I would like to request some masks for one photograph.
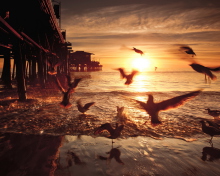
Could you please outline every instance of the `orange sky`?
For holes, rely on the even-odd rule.
[[[145,57],[151,61],[149,70],[153,70],[155,66],[164,70],[169,69],[177,70],[182,69],[192,69],[188,66],[189,62],[181,59],[182,57],[178,53],[180,43],[190,46],[198,56],[195,57],[197,62],[206,66],[213,66],[220,65],[220,13],[220,2],[217,0],[193,0],[189,1],[171,0],[161,0],[151,1],[149,0],[113,1],[100,0],[92,1],[87,0],[81,1],[62,0],[62,11],[61,16],[62,26],[67,32],[67,40],[72,43],[73,51],[82,50],[88,52],[94,53],[93,60],[100,60],[104,66],[104,70],[111,69],[111,67],[129,67],[131,60],[140,56],[131,49],[135,47],[145,52]]]
[[[104,0],[97,0],[93,1],[89,0],[61,0],[61,28],[66,30],[67,41],[72,43],[72,47],[74,51],[83,51],[93,53],[92,59],[101,62],[104,71],[110,70],[116,67],[124,67],[128,69],[132,69],[132,64],[134,59],[141,56],[130,49],[135,47],[141,50],[145,53],[143,57],[149,60],[146,70],[151,71],[156,66],[161,70],[192,70],[189,66],[190,62],[183,58],[188,57],[179,54],[179,46],[182,44],[190,46],[196,54],[195,61],[206,66],[220,66],[220,0],[187,0],[183,1],[177,0],[128,0],[114,0],[110,1]]]

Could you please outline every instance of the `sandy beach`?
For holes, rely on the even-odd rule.
[[[157,175],[166,176],[185,175],[189,176],[193,175],[200,176],[213,175],[219,175],[220,171],[219,165],[220,151],[220,143],[217,137],[213,140],[215,145],[211,148],[208,142],[209,138],[200,138],[192,142],[188,142],[178,139],[174,139],[166,138],[161,140],[157,140],[147,137],[139,137],[115,140],[112,148],[111,140],[106,138],[100,137],[94,138],[87,136],[82,136],[79,138],[72,136],[66,136],[66,141],[60,149],[60,163],[64,169],[59,169],[55,171],[55,175],[77,175],[81,176],[85,175],[122,176],[122,175],[129,176],[152,176]],[[120,152],[120,158],[123,164],[120,163],[114,158],[107,160],[102,160],[98,157],[101,156],[110,157],[106,152],[108,152],[113,148],[117,148]],[[74,161],[72,166],[64,168],[67,165],[68,151],[72,151],[80,158],[81,162],[76,164]]]
[[[1,134],[0,171],[1,175],[14,175],[19,176],[24,175],[30,176],[34,175],[65,176],[82,176],[86,175],[97,176],[174,176],[178,175],[187,176],[218,176],[220,172],[219,164],[220,152],[220,143],[218,137],[213,138],[214,146],[212,147],[208,144],[209,137],[192,138],[190,143],[180,139],[166,138],[158,140],[143,136],[115,139],[113,145],[111,139],[104,137],[94,137],[82,135],[75,136],[71,135],[60,136],[38,135],[9,134]]]

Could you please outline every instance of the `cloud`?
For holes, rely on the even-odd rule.
[[[204,0],[194,0],[190,1],[166,0],[157,1],[139,0],[126,2],[125,0],[117,1],[97,1],[85,1],[74,4],[75,12],[74,10],[70,11],[71,7],[68,9],[66,5],[63,10],[62,26],[67,30],[67,39],[72,43],[75,50],[82,49],[102,56],[109,57],[121,56],[127,51],[119,49],[124,45],[129,48],[132,47],[140,47],[151,55],[155,57],[165,56],[165,53],[176,44],[181,44],[194,45],[199,55],[203,54],[205,58],[208,56],[207,51],[212,51],[212,58],[214,58],[213,54],[219,54],[218,50],[220,35],[220,2],[212,0],[208,1]]]
[[[70,16],[64,21],[66,26],[70,29],[75,31],[79,31],[85,33],[89,31],[105,33],[106,32],[116,32],[120,33],[139,32],[149,31],[149,32],[162,30],[164,32],[172,30],[173,31],[185,32],[188,31],[214,30],[218,30],[220,26],[219,17],[220,19],[220,9],[217,7],[209,7],[187,8],[183,8],[182,4],[171,4],[160,6],[148,6],[145,4],[137,4],[135,5],[122,5],[118,6],[104,7],[88,13]]]

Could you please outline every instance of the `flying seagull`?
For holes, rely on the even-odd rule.
[[[180,47],[180,50],[182,50],[186,52],[184,53],[191,54],[193,58],[195,55],[196,55],[192,48],[191,48],[188,46],[184,46]]]
[[[152,94],[148,94],[148,100],[146,103],[138,100],[136,100],[141,106],[149,115],[151,119],[151,124],[153,125],[157,125],[161,123],[162,123],[159,118],[159,112],[161,111],[165,111],[167,110],[176,108],[182,105],[187,101],[188,101],[198,95],[201,91],[202,90],[198,90],[196,91],[179,96],[174,97],[170,99],[165,100],[157,103],[154,102],[154,98]]]
[[[111,139],[112,139],[112,143],[113,143],[113,139],[114,139],[118,138],[121,134],[122,129],[123,131],[124,125],[120,125],[119,127],[117,122],[116,125],[115,129],[112,127],[110,123],[106,123],[104,124],[103,124],[95,130],[94,134],[99,134],[103,132],[104,131],[108,131],[110,134],[111,135],[107,137]]]
[[[206,67],[200,64],[194,63],[190,64],[190,65],[195,71],[200,73],[205,74],[205,78],[206,80],[206,76],[207,76],[213,80],[216,80],[217,78],[212,72],[212,71],[216,72],[220,71],[220,67],[216,67],[212,68],[210,67]]]
[[[131,50],[133,50],[137,53],[138,53],[142,56],[144,54],[143,51],[140,50],[135,48],[134,46],[133,49]]]
[[[80,112],[84,114],[87,110],[89,110],[90,107],[96,103],[94,102],[87,103],[84,105],[83,106],[80,99],[75,103],[77,103],[77,107]]]
[[[53,61],[47,60],[46,61],[47,65],[51,68],[50,69],[48,72],[49,75],[56,75],[57,73],[56,68],[62,64],[62,63],[63,62],[59,61],[55,63],[51,62]]]
[[[60,82],[58,78],[56,76],[56,81],[55,81],[58,87],[63,94],[63,98],[61,104],[60,102],[60,106],[64,108],[68,108],[72,105],[69,101],[71,93],[75,92],[75,89],[80,81],[81,81],[81,78],[77,79],[74,79],[74,82],[71,83],[71,79],[70,76],[66,75],[67,81],[68,82],[68,86],[69,88],[67,89],[63,88],[63,87]]]
[[[125,77],[126,81],[124,84],[126,85],[130,85],[133,81],[133,77],[140,71],[134,70],[130,73],[132,74],[127,74],[129,75],[125,74],[125,73],[123,68],[119,68],[116,70],[119,70],[121,77],[123,80]]]

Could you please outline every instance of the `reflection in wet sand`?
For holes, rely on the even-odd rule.
[[[200,158],[204,161],[211,161],[211,162],[215,160],[220,159],[220,149],[212,147],[204,147],[202,153],[202,157]]]
[[[112,175],[116,176],[129,175],[162,175],[166,176],[175,175],[218,175],[220,171],[219,165],[220,149],[211,147],[203,147],[203,161],[201,159],[201,149],[208,138],[197,140],[199,141],[187,142],[183,140],[169,138],[161,140],[156,140],[149,137],[132,137],[125,139],[117,139],[117,143],[112,144],[108,138],[82,135],[76,136],[71,135],[61,136],[35,135],[2,133],[0,137],[0,176],[68,176],[72,175],[83,176]],[[220,144],[217,140],[215,144],[218,147]],[[205,161],[215,161],[216,162],[203,162]]]
[[[117,148],[113,148],[113,147],[112,145],[112,149],[108,152],[105,153],[110,155],[107,157],[100,155],[98,155],[98,158],[102,160],[106,160],[108,164],[109,163],[110,163],[113,157],[119,164],[125,165],[124,164],[124,163],[121,159],[120,157],[121,153],[121,151]]]
[[[0,143],[0,150],[1,148],[0,157],[0,175],[2,176],[6,175],[15,176],[29,176],[33,175],[42,176],[50,176],[54,175],[54,173],[57,167],[57,160],[59,152],[59,148],[61,147],[61,142],[64,136],[58,136],[36,135],[14,134],[7,133],[5,134],[1,134]]]

